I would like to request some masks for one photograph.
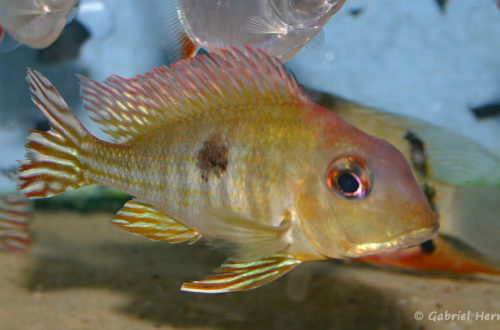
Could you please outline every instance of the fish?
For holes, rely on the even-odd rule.
[[[204,49],[210,52],[216,52],[220,48],[226,48],[232,46],[240,47],[247,45],[260,49],[284,62],[290,59],[318,34],[331,17],[342,8],[346,0],[311,0],[307,1],[297,0],[249,0],[245,1],[235,0],[212,1],[208,0],[174,0],[172,1],[160,1],[158,11],[164,13],[165,28],[166,52],[173,62],[182,58],[193,56],[200,49]]]
[[[434,271],[467,274],[500,274],[500,189],[500,159],[478,143],[457,133],[422,120],[374,109],[327,93],[310,89],[305,90],[310,99],[361,129],[394,145],[407,159],[417,180],[424,191],[440,222],[439,237],[421,246],[417,246],[388,254],[369,256],[357,260],[382,267],[409,270]]]
[[[72,12],[77,0],[46,0],[30,1],[8,0],[0,0],[0,24],[6,32],[20,43],[33,48],[43,48],[48,46],[54,42],[60,34],[64,27],[68,18]]]
[[[194,243],[204,236],[213,247],[224,250],[228,258],[216,273],[202,280],[183,283],[181,291],[215,293],[249,290],[271,282],[305,261],[356,257],[404,248],[434,238],[439,225],[404,156],[390,144],[366,134],[325,109],[310,102],[294,78],[277,58],[268,56],[264,51],[248,47],[240,49],[235,47],[180,61],[170,67],[164,66],[130,79],[112,76],[102,84],[81,76],[81,97],[92,118],[112,141],[99,140],[85,129],[53,85],[39,72],[29,69],[27,77],[34,103],[49,121],[52,128],[48,131],[31,131],[27,139],[25,160],[20,163],[18,174],[19,188],[28,199],[50,197],[71,189],[98,183],[135,196],[110,221],[118,227],[153,240]]]
[[[26,198],[16,193],[6,193],[1,195],[0,196],[0,250],[15,251],[28,252],[31,247],[31,239],[29,226],[32,218],[32,211],[31,202]]]

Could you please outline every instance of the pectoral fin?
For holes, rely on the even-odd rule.
[[[211,245],[223,250],[229,255],[232,260],[245,261],[257,260],[283,251],[290,243],[287,238],[291,225],[290,214],[286,211],[279,226],[273,226],[267,225],[255,219],[250,219],[243,216],[230,210],[220,209],[205,208],[200,212],[196,225],[196,229],[203,233],[204,237],[209,239]]]
[[[228,262],[224,264],[217,270],[218,274],[209,276],[203,280],[185,283],[182,285],[181,290],[184,291],[202,293],[222,293],[236,291],[243,291],[256,288],[266,284],[280,277],[298,265],[301,262],[288,255],[277,254],[270,257],[255,261],[239,263]]]
[[[141,201],[133,199],[127,202],[119,212],[115,216],[111,222],[121,228],[138,235],[143,235],[153,240],[158,240],[167,241],[171,243],[178,243],[188,241],[190,245],[201,238],[201,234],[185,226],[168,216],[160,212],[153,207]]]

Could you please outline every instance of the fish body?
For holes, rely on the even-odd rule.
[[[230,259],[215,275],[202,281],[184,284],[183,290],[201,292],[225,292],[254,288],[280,276],[302,261],[362,256],[418,244],[433,237],[437,229],[437,222],[404,157],[391,145],[366,134],[324,109],[310,102],[279,61],[247,46],[242,52],[236,48],[178,63],[171,68],[163,67],[131,80],[113,76],[102,84],[82,77],[82,97],[93,118],[115,142],[100,141],[88,133],[47,79],[34,71],[27,73],[34,102],[50,121],[52,128],[49,132],[33,131],[28,138],[26,159],[19,169],[20,187],[27,197],[47,197],[75,188],[97,183],[121,190],[138,198],[127,202],[114,218],[113,223],[133,233],[171,242],[195,241],[204,236],[228,252]]]
[[[180,58],[192,55],[200,48],[210,51],[218,51],[220,47],[240,46],[249,45],[263,50],[270,55],[286,61],[293,57],[310,40],[317,35],[333,14],[337,12],[344,4],[345,0],[326,1],[322,0],[303,1],[291,0],[249,0],[245,1],[233,0],[214,1],[206,0],[175,0],[162,5],[166,15],[168,32],[173,38],[166,38],[177,40],[177,44],[169,48],[169,53],[173,54],[175,48]]]
[[[46,47],[55,41],[65,26],[67,19],[78,0],[0,0],[0,25],[13,37],[19,42],[34,48],[42,48]]]
[[[438,217],[440,224],[440,236],[432,241],[433,249],[429,250],[422,245],[392,253],[360,258],[361,261],[384,267],[410,270],[439,271],[473,274],[473,273],[500,274],[500,198],[500,160],[493,154],[477,143],[456,133],[420,120],[380,111],[335,97],[326,93],[310,90],[306,92],[312,100],[329,109],[345,120],[367,132],[395,145],[408,160],[417,179]]]

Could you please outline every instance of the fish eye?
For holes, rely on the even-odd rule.
[[[362,164],[362,162],[355,159],[355,157],[349,156],[347,157],[343,157],[332,162],[330,165],[327,176],[327,184],[333,191],[345,198],[351,199],[354,198],[365,198],[369,192],[370,184],[370,179],[368,171]]]
[[[339,175],[337,179],[337,183],[339,187],[344,194],[353,194],[360,189],[361,185],[360,178],[354,173],[347,172]]]

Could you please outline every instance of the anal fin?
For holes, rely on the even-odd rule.
[[[224,264],[217,270],[218,274],[208,276],[203,280],[184,283],[180,289],[183,291],[202,293],[223,293],[237,291],[244,291],[256,288],[266,284],[282,276],[301,263],[301,262],[288,255],[276,254],[275,255],[255,261],[247,262],[228,262]]]
[[[168,216],[160,212],[153,207],[141,201],[133,199],[127,202],[115,216],[111,222],[115,225],[134,234],[143,235],[153,240],[167,241],[171,243],[179,243],[187,241],[191,244],[195,242],[201,238],[201,234],[185,226]]]

